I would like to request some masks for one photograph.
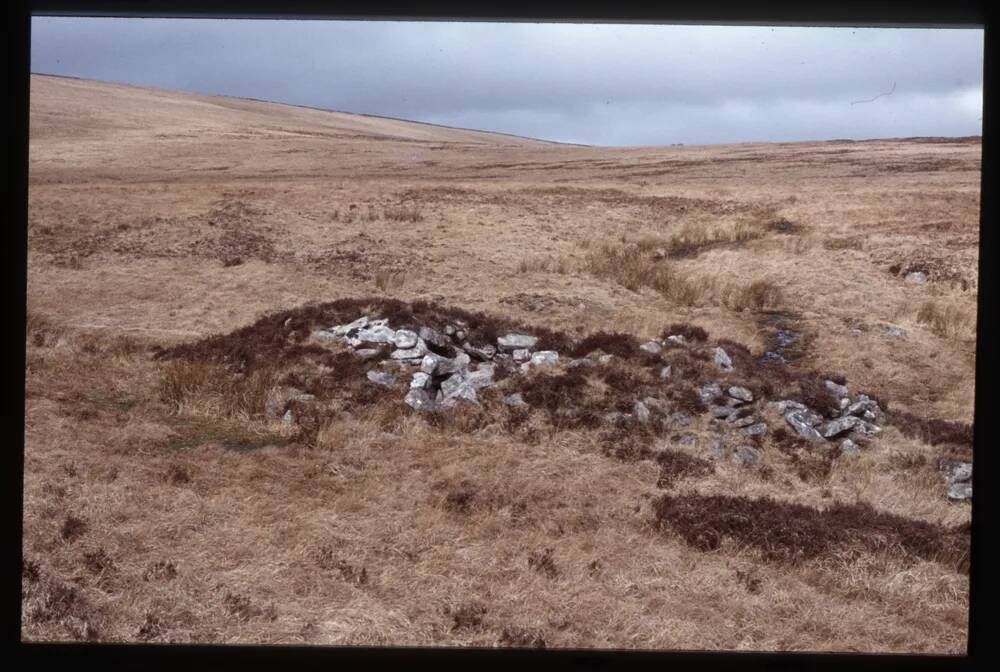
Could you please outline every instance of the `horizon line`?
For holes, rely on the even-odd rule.
[[[900,141],[941,138],[945,139],[966,140],[977,138],[981,141],[983,134],[969,135],[938,135],[895,137],[876,137],[859,139],[845,138],[831,138],[819,140],[750,140],[727,142],[666,143],[643,145],[600,145],[560,141],[515,134],[507,132],[455,126],[399,117],[369,113],[348,111],[246,96],[204,93],[182,89],[175,89],[157,86],[52,73],[29,71],[30,76],[54,77],[119,85],[170,92],[184,93],[215,98],[226,98],[306,109],[336,114],[342,114],[418,124],[447,129],[503,136],[542,143],[576,147],[619,149],[653,148],[683,146],[736,145],[761,143],[766,144],[787,144],[819,142],[863,142]]]

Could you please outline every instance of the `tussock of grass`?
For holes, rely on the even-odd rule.
[[[637,244],[609,244],[605,243],[587,254],[585,261],[586,270],[597,277],[611,280],[633,291],[638,291],[645,286],[651,288],[678,304],[691,306],[695,304],[701,293],[697,287],[680,276],[666,263],[650,255],[649,251]]]
[[[741,290],[735,309],[739,311],[750,310],[776,309],[783,304],[783,295],[781,287],[771,280],[755,280]]]
[[[50,316],[29,306],[26,311],[25,330],[26,342],[36,347],[45,347],[53,344],[62,336],[63,331]]]
[[[388,292],[396,290],[402,287],[405,283],[405,273],[385,269],[377,272],[374,279],[376,287],[383,292]]]
[[[401,221],[415,223],[424,220],[424,215],[417,206],[398,206],[385,208],[383,213],[386,220],[393,221]]]
[[[800,256],[812,250],[817,244],[817,239],[815,235],[810,234],[798,235],[787,237],[781,241],[781,248],[785,254]]]
[[[714,277],[694,279],[683,276],[655,249],[650,253],[651,242],[647,241],[633,244],[605,244],[589,252],[585,259],[585,267],[588,272],[598,277],[611,280],[634,292],[646,287],[654,289],[669,300],[683,306],[711,304],[722,306],[738,312],[780,308],[783,302],[782,289],[774,281],[763,279],[755,280],[746,285],[724,281]]]
[[[421,210],[416,205],[408,205],[390,206],[379,209],[371,204],[367,204],[363,213],[356,204],[352,204],[343,212],[335,208],[330,214],[332,221],[350,224],[356,221],[373,222],[382,220],[414,223],[423,221],[424,216]]]
[[[917,321],[928,326],[934,333],[943,338],[950,339],[966,339],[975,337],[976,316],[974,311],[955,303],[943,303],[933,300],[928,300],[921,305],[916,316]]]
[[[765,233],[763,229],[755,223],[746,221],[738,221],[731,223],[711,226],[698,223],[688,223],[680,231],[669,238],[666,245],[667,255],[674,258],[689,257],[695,256],[705,249],[730,244],[746,242],[764,237]],[[647,240],[646,245],[652,244]]]
[[[518,273],[523,274],[535,272],[565,274],[570,273],[572,269],[570,263],[566,259],[547,256],[545,257],[536,257],[528,259],[522,259],[518,264],[517,269]]]
[[[276,384],[275,373],[270,369],[255,370],[237,379],[222,366],[209,362],[178,359],[166,363],[158,387],[159,399],[175,412],[192,405],[211,414],[231,418],[254,418],[263,414],[268,396]]]
[[[845,236],[841,237],[832,237],[824,238],[821,246],[825,249],[833,251],[842,250],[852,250],[865,251],[865,236]]]
[[[800,223],[792,221],[783,216],[778,216],[766,224],[766,228],[770,231],[783,234],[797,234],[802,232],[804,228]]]

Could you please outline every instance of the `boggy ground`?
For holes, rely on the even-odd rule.
[[[610,149],[566,146],[496,135],[252,102],[38,76],[32,82],[27,361],[23,635],[26,639],[652,648],[963,652],[966,640],[968,504],[947,501],[938,459],[969,456],[972,416],[979,176],[978,139]],[[350,300],[422,316],[453,311],[545,335],[563,352],[602,331],[626,350],[676,324],[703,330],[752,362],[774,345],[777,327],[799,334],[782,373],[743,382],[801,392],[815,374],[835,374],[886,403],[893,420],[855,459],[809,448],[777,431],[758,441],[762,461],[750,469],[712,457],[704,418],[680,432],[646,432],[548,412],[582,383],[569,372],[539,372],[523,390],[532,410],[516,411],[493,399],[439,419],[410,411],[401,393],[367,385],[350,357],[329,353],[338,412],[292,427],[262,414],[270,389],[320,353],[265,337],[292,316],[327,327],[347,317]],[[587,376],[583,401],[603,411],[633,385],[660,385],[638,353],[620,367]],[[694,357],[674,386],[659,391],[681,409],[704,363]],[[930,278],[922,285],[904,279],[917,269]]]

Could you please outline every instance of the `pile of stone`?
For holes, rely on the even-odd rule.
[[[841,451],[850,454],[859,452],[858,441],[875,436],[883,430],[879,423],[884,421],[884,413],[877,402],[864,394],[860,394],[852,399],[846,386],[827,380],[823,382],[828,390],[836,396],[840,410],[838,417],[827,420],[819,413],[796,401],[786,400],[769,402],[769,406],[783,415],[784,419],[801,437],[812,441],[827,440],[840,442]]]
[[[740,429],[746,434],[751,436],[767,434],[768,425],[755,413],[753,408],[750,404],[754,401],[754,396],[750,390],[744,387],[736,386],[731,386],[724,390],[719,383],[711,383],[701,387],[697,390],[702,402],[706,404],[709,413],[715,418],[727,422],[730,426]]]
[[[528,334],[510,333],[498,337],[495,343],[472,343],[469,326],[458,319],[439,330],[424,326],[417,331],[392,328],[386,319],[373,319],[363,316],[352,322],[314,331],[316,339],[340,341],[352,348],[356,355],[368,359],[389,359],[367,373],[369,380],[378,385],[394,386],[400,376],[410,378],[404,402],[418,411],[439,411],[463,403],[478,404],[478,391],[494,385],[498,367],[514,372],[559,365],[561,356],[556,351],[534,350],[539,338]],[[884,414],[876,401],[863,394],[851,396],[847,387],[828,380],[823,383],[838,401],[839,413],[831,419],[797,401],[787,399],[767,402],[767,407],[781,414],[785,421],[799,436],[812,441],[837,441],[843,454],[859,453],[859,443],[880,433]],[[759,412],[763,401],[745,387],[712,382],[696,389],[712,417],[747,436],[766,435],[770,428]],[[648,397],[634,402],[631,414],[613,413],[608,420],[619,420],[623,414],[643,425],[651,421],[651,408],[673,425],[683,426],[691,422],[689,417],[670,417],[658,400]],[[683,335],[671,335],[662,340],[651,340],[641,344],[640,349],[655,356],[668,347],[690,347]],[[566,367],[607,365],[614,359],[612,355],[596,351],[586,357],[568,360]],[[722,347],[715,347],[711,358],[722,374],[734,371],[733,360]],[[526,405],[519,392],[505,396],[504,401],[513,407]],[[957,493],[965,491],[967,480],[956,480],[952,489]],[[742,463],[754,462],[750,449],[737,456]],[[661,380],[672,376],[671,367],[667,365],[660,369]]]
[[[315,332],[317,339],[337,339],[352,347],[360,357],[376,357],[380,347],[390,346],[389,357],[410,379],[405,402],[418,411],[434,411],[452,407],[460,402],[478,403],[477,390],[492,386],[497,366],[525,371],[532,368],[554,366],[560,361],[556,351],[533,350],[539,339],[531,335],[512,333],[498,337],[496,343],[475,344],[470,342],[468,325],[461,322],[445,325],[441,332],[425,326],[417,332],[406,329],[392,329],[385,319],[372,320],[364,316],[350,323]],[[394,374],[372,370],[367,376],[373,383],[391,386],[397,381]],[[524,405],[520,395],[514,394],[505,399],[510,405]]]
[[[346,344],[359,357],[373,361],[366,378],[374,384],[393,388],[400,378],[409,378],[404,402],[418,411],[437,411],[451,408],[461,403],[479,404],[478,392],[496,384],[496,372],[526,372],[532,369],[557,366],[561,363],[559,352],[535,349],[539,339],[529,334],[508,333],[498,337],[495,343],[472,343],[469,326],[458,319],[438,330],[427,326],[414,330],[392,328],[386,320],[363,316],[350,323],[313,331],[314,338]],[[811,441],[838,442],[842,454],[857,454],[865,440],[880,434],[886,416],[877,401],[863,394],[851,395],[847,387],[828,379],[823,383],[840,407],[835,417],[829,418],[798,401],[757,399],[749,388],[715,381],[695,388],[709,415],[742,438],[768,434],[769,426],[760,413],[765,403],[767,408],[780,414],[797,435]],[[647,396],[632,403],[631,413],[610,412],[605,419],[613,424],[623,420],[643,425],[656,421],[676,430],[688,426],[693,419],[656,398]],[[950,500],[972,499],[972,463],[952,462],[944,468]],[[267,416],[295,422],[289,403],[316,401],[315,397],[292,388],[279,388],[267,399]],[[712,452],[715,457],[727,456],[742,466],[751,466],[759,461],[759,451],[740,438],[733,449],[720,440],[713,442]],[[639,345],[642,351],[657,356],[667,347],[690,347],[682,335],[671,335],[662,340],[651,340]],[[566,368],[612,364],[615,356],[596,350],[585,357],[565,361]],[[712,361],[722,374],[734,371],[733,360],[722,347],[712,349]],[[502,398],[509,406],[527,406],[521,394],[516,392]],[[660,379],[672,378],[671,366],[665,365],[660,368]],[[560,409],[572,414],[573,409]]]

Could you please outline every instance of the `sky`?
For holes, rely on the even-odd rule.
[[[236,96],[507,133],[555,141],[604,146],[622,146],[981,135],[984,37],[982,29],[914,29],[535,23],[333,21],[33,17],[31,41],[31,71],[211,94]]]

